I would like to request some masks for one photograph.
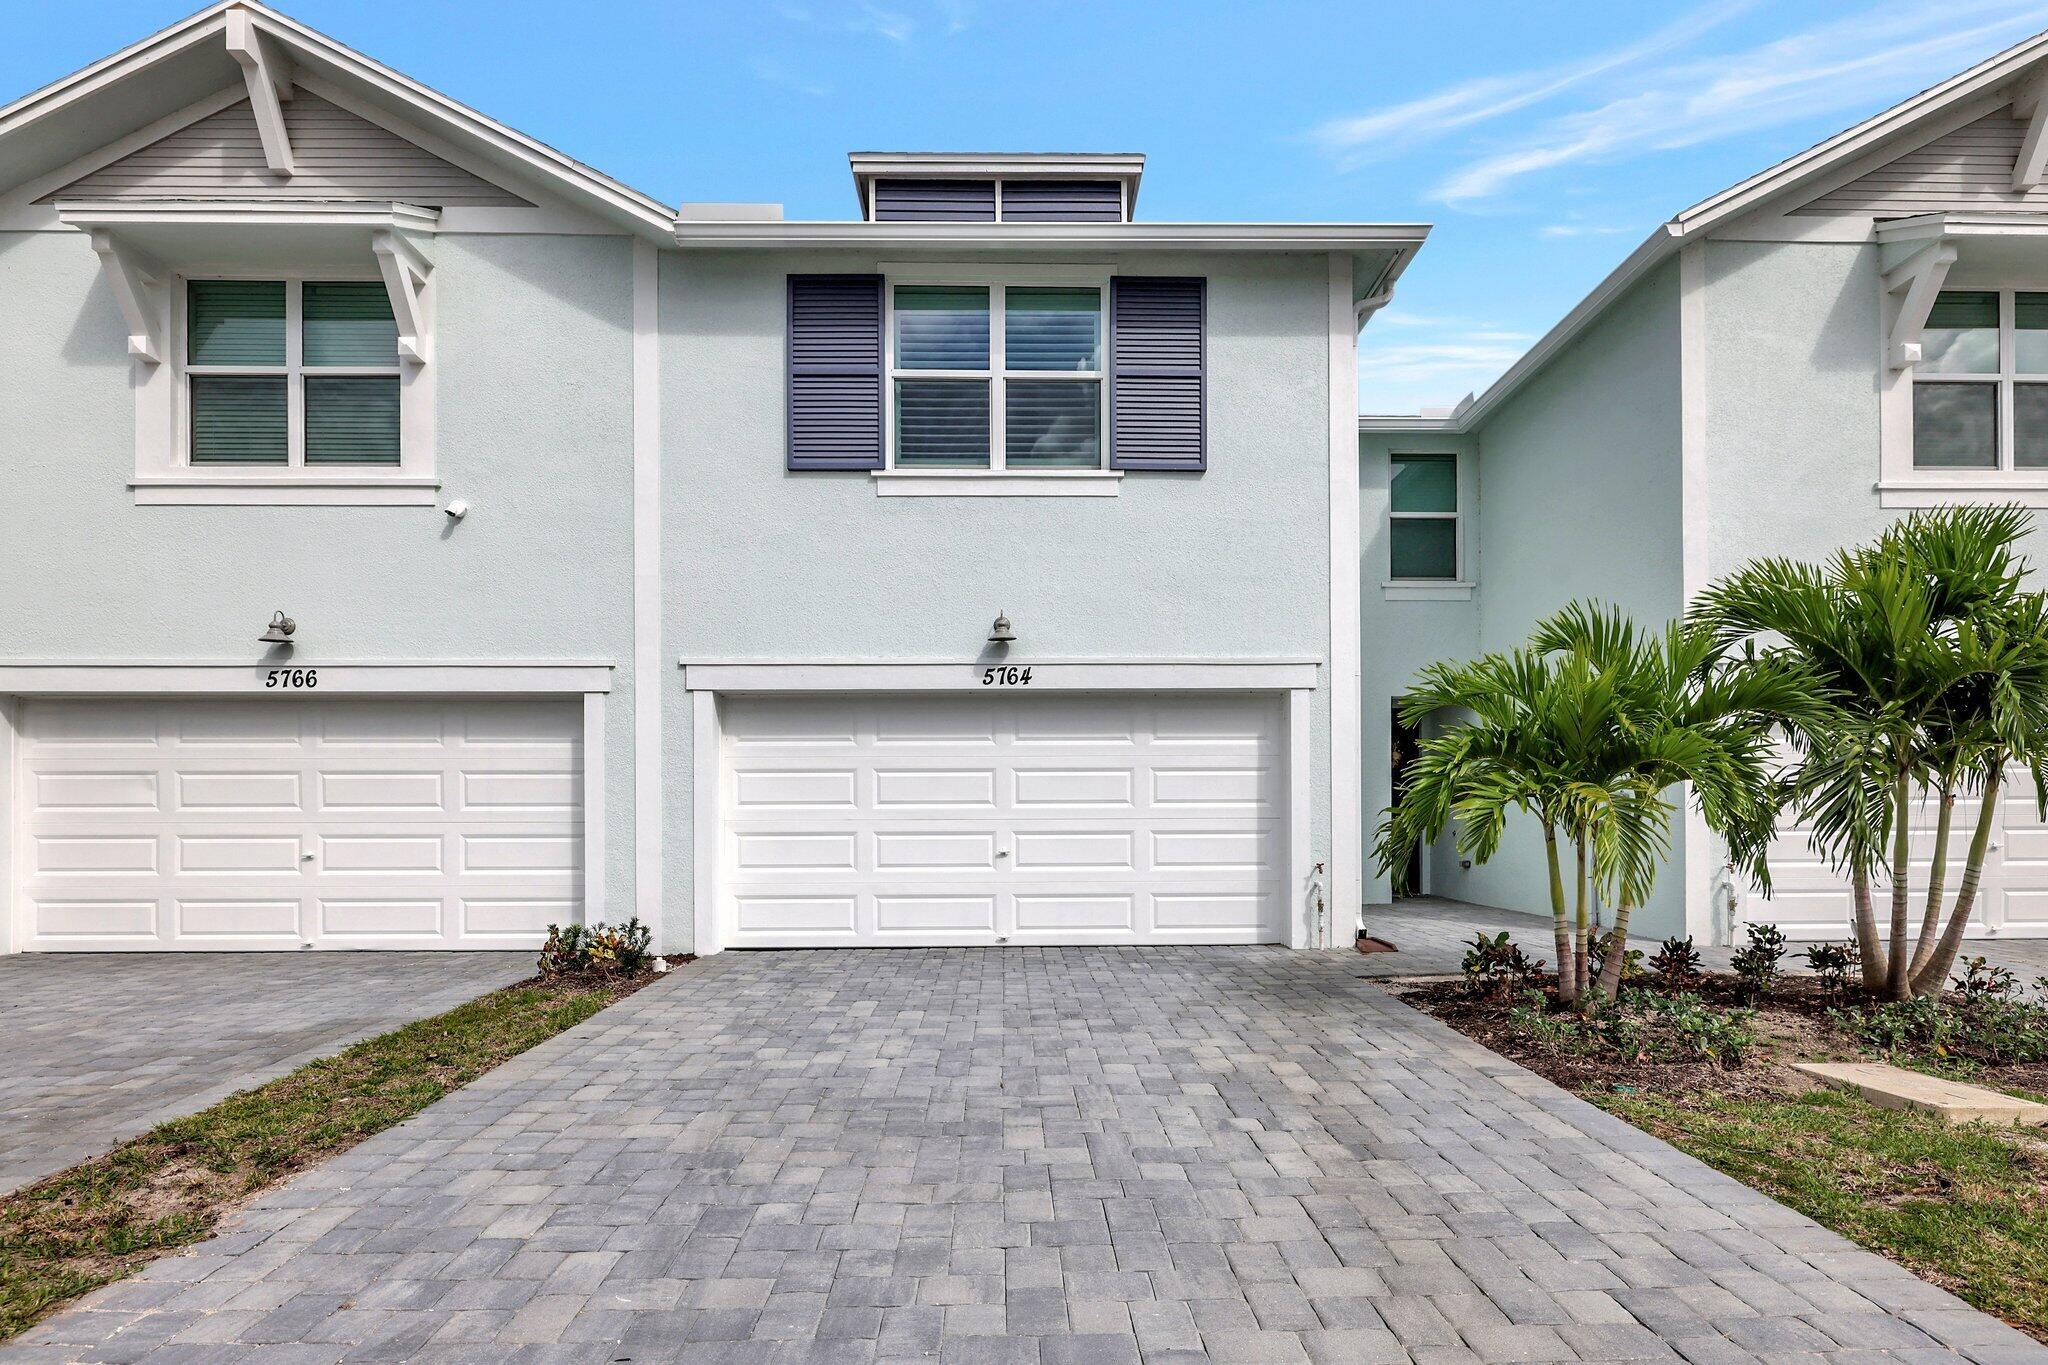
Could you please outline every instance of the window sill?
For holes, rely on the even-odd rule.
[[[2011,503],[2037,508],[2048,508],[2048,470],[2023,476],[1997,475],[1990,477],[1947,477],[1922,473],[1913,477],[1880,481],[1876,486],[1881,508],[1913,509],[1959,504],[1969,505]]]
[[[1395,601],[1445,601],[1470,600],[1474,595],[1477,583],[1455,580],[1389,580],[1382,584],[1384,600]]]
[[[1123,473],[1116,471],[1089,470],[1069,471],[985,471],[885,470],[871,474],[877,496],[958,497],[1117,497]]]
[[[272,505],[281,506],[435,506],[439,500],[439,480],[429,477],[382,475],[309,475],[294,471],[287,477],[197,473],[163,476],[139,476],[129,480],[137,505],[226,506]]]

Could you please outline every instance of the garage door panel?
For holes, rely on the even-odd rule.
[[[1270,698],[1049,695],[1025,697],[724,698],[722,879],[730,944],[801,947],[818,944],[1253,942],[1286,938],[1279,870],[1284,787],[1277,703]],[[1158,895],[1172,895],[1178,915],[1162,929],[1154,904]]]
[[[540,943],[547,923],[578,920],[582,890],[581,711],[574,703],[432,699],[263,699],[29,703],[23,723],[29,830],[24,889],[33,927],[30,948],[518,947]]]

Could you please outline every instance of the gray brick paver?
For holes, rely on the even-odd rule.
[[[1477,1047],[1361,980],[1356,957],[1253,948],[736,952],[690,966],[232,1217],[220,1236],[46,1322],[0,1358],[310,1359],[807,1361],[928,1360],[980,1362],[1744,1360],[2048,1360],[2048,1350]]]

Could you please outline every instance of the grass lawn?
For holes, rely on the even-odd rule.
[[[507,988],[365,1042],[124,1143],[106,1154],[0,1198],[0,1341],[11,1337],[70,1300],[131,1273],[157,1257],[209,1237],[224,1214],[280,1181],[385,1130],[514,1056],[573,1026],[654,978],[650,975],[623,981],[539,980]]]
[[[1588,1093],[1583,1097],[1871,1250],[1881,1252],[1978,1307],[2037,1336],[2048,1337],[2048,1140],[2032,1130],[1946,1124],[1932,1117],[1883,1110],[1840,1092],[1817,1090],[1805,1094],[1737,1097],[1706,1091],[1689,1095]]]

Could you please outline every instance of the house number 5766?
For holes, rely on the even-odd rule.
[[[317,668],[301,669],[273,669],[267,671],[264,686],[268,689],[309,689],[318,687]]]
[[[1009,666],[985,668],[981,681],[983,686],[1012,686],[1029,685],[1032,680],[1032,669],[1028,666],[1022,667]]]

